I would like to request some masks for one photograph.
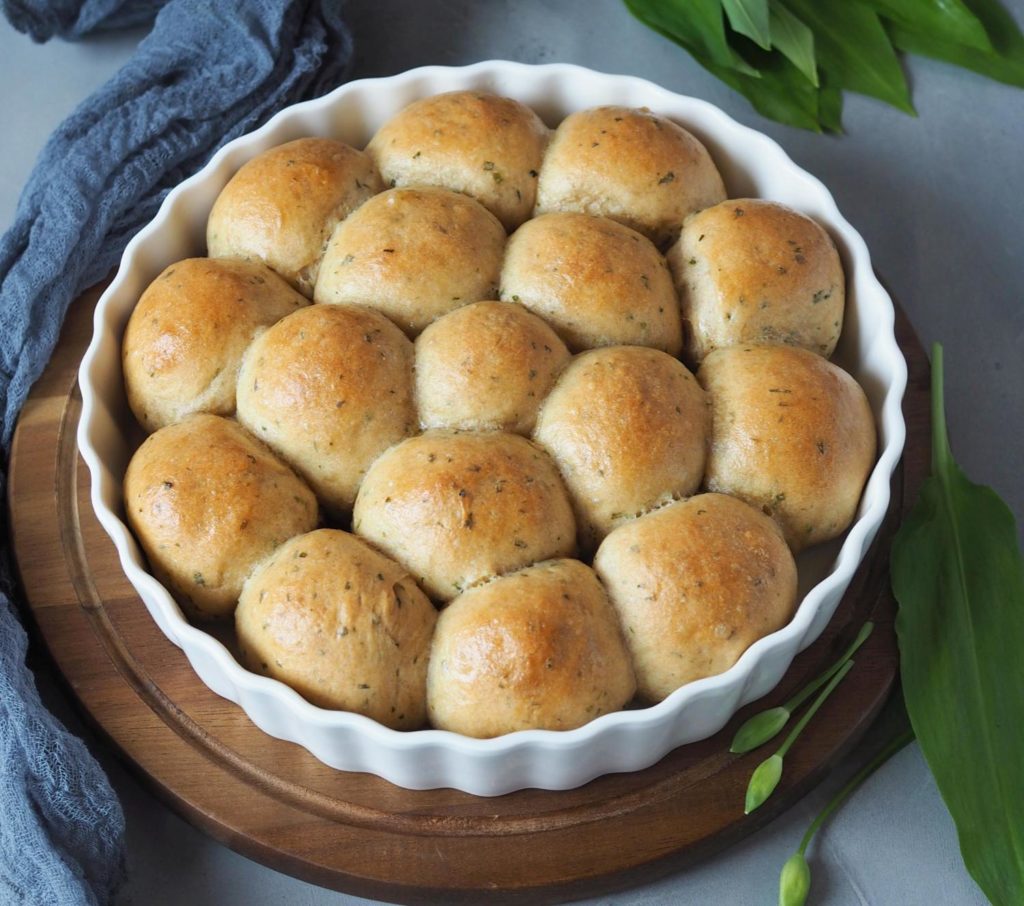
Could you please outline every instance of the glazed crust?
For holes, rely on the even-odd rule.
[[[566,730],[576,728],[603,714],[621,709],[634,695],[635,681],[616,616],[593,570],[576,560],[559,560],[539,564],[465,592],[441,613],[433,645],[428,680],[428,707],[432,725],[469,736],[487,738],[524,729]]]
[[[353,530],[407,567],[432,597],[445,602],[476,583],[547,558],[570,555],[574,552],[575,526],[571,506],[557,470],[546,453],[520,436],[502,433],[462,434],[449,431],[430,431],[391,448],[372,465],[360,489],[353,512]]]
[[[369,200],[336,228],[324,257],[314,295],[316,302],[363,304],[384,313],[412,337],[437,318],[465,304],[496,297],[506,235],[498,219],[471,198],[442,188],[392,189]]]
[[[366,148],[377,165],[386,186],[440,186],[472,196],[493,213],[510,232],[530,216],[536,194],[537,175],[550,132],[532,109],[514,100],[478,91],[456,91],[421,99],[404,108],[378,131]]]
[[[537,217],[520,227],[510,238],[501,277],[501,298],[520,303],[547,320],[574,352],[607,345],[637,345],[655,347],[675,356],[681,351],[682,341],[678,303],[667,263],[651,242],[639,233],[607,218],[575,213],[554,213]]]
[[[243,662],[249,669],[284,681],[316,706],[358,712],[394,729],[417,729],[426,720],[426,672],[436,613],[431,603],[403,568],[345,531],[323,529],[291,539],[275,551],[245,583],[234,619]]]
[[[693,492],[699,486],[705,466],[709,412],[705,394],[684,365],[662,352],[641,347],[612,347],[586,352],[574,358],[543,405],[534,434],[536,440],[551,453],[566,483],[576,511],[581,549],[591,552],[613,526],[658,505]]]
[[[616,529],[605,539],[595,558],[595,566],[620,617],[637,676],[639,695],[650,702],[660,701],[683,684],[728,670],[752,643],[785,625],[795,611],[798,573],[792,556],[776,524],[761,512],[732,497],[718,494],[703,494],[667,506]]]
[[[267,150],[242,166],[227,184],[214,203],[207,225],[207,244],[210,257],[258,260],[268,265],[306,296],[311,298],[323,252],[336,225],[383,186],[371,157],[341,142],[323,138],[302,138]]]
[[[801,347],[830,358],[842,329],[845,301],[845,280],[840,258],[831,237],[814,220],[783,205],[754,199],[727,200],[690,217],[685,224],[680,238],[668,254],[680,298],[688,360],[699,364],[712,349],[736,345],[785,344]]]
[[[234,414],[237,376],[243,354],[255,336],[286,315],[309,303],[272,270],[257,262],[196,258],[183,260],[166,268],[143,293],[129,319],[122,345],[123,368],[128,402],[138,420],[149,433],[196,412],[206,412],[227,416]]]
[[[537,410],[571,355],[549,325],[519,305],[486,300],[457,310],[428,327],[416,341],[416,397],[422,428],[448,428],[479,431],[499,430],[528,435],[535,425]]]
[[[192,616],[202,619],[229,617],[233,612],[243,584],[255,567],[285,540],[314,528],[318,520],[316,499],[303,481],[235,421],[208,414],[196,414],[150,435],[131,458],[124,481],[126,515],[133,532],[144,549],[155,575],[169,588]]]
[[[252,433],[263,440],[304,477],[330,512],[343,515],[351,509],[357,490],[368,467],[379,454],[417,429],[412,389],[413,345],[385,316],[365,307],[312,305],[278,322],[253,343],[243,361],[238,384],[238,418]]]
[[[535,212],[573,211],[610,217],[646,235],[660,248],[665,248],[678,237],[685,216],[726,199],[725,187],[714,163],[702,143],[682,127],[647,110],[603,105],[566,116],[554,133],[541,169]]]
[[[863,489],[876,457],[876,433],[872,412],[861,386],[841,368],[804,349],[784,346],[746,346],[715,350],[705,360],[697,376],[711,398],[713,416],[710,451],[705,479],[707,489],[737,496],[777,519],[793,551],[836,537],[851,524]]]

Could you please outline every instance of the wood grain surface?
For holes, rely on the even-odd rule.
[[[822,638],[798,657],[774,693],[744,709],[714,738],[678,748],[646,771],[602,777],[576,790],[559,792],[528,790],[496,798],[479,798],[452,790],[406,791],[374,776],[333,771],[298,746],[263,735],[237,706],[206,689],[181,653],[161,634],[120,569],[115,550],[96,520],[89,501],[89,478],[74,443],[81,404],[75,374],[87,343],[98,290],[74,303],[57,351],[23,412],[12,449],[8,500],[16,558],[28,605],[28,617],[88,721],[166,803],[195,825],[242,854],[313,883],[368,897],[403,903],[558,902],[618,890],[683,868],[760,828],[811,789],[858,740],[890,694],[898,667],[887,559],[891,535],[928,467],[928,363],[907,319],[898,312],[897,335],[911,371],[904,408],[908,424],[907,450],[893,482],[893,505],[872,549]],[[833,660],[869,617],[879,625],[857,657],[857,664],[787,756],[785,774],[775,795],[750,817],[741,813],[746,782],[765,752],[733,757],[727,750],[733,731],[750,713],[782,701]]]

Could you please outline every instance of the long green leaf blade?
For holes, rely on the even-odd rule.
[[[956,826],[965,865],[989,899],[996,904],[1024,904],[1024,673],[1020,667],[1024,641],[1024,571],[1013,514],[991,489],[971,483],[951,458],[942,403],[942,355],[938,346],[933,353],[933,474],[922,487],[919,501],[899,531],[892,551],[892,583],[899,606],[896,625],[901,655],[901,676],[910,722]]]
[[[984,51],[992,51],[993,47],[983,25],[962,0],[860,0],[885,18],[898,24],[908,31],[933,39],[974,48]]]
[[[770,0],[770,25],[772,46],[788,58],[801,73],[815,86],[819,85],[813,33],[803,22],[789,11],[780,0]]]
[[[865,6],[850,0],[787,0],[787,6],[814,31],[819,66],[835,76],[838,87],[850,89],[880,99],[910,114],[914,114],[905,78],[891,43],[876,13]]]
[[[730,26],[734,31],[747,37],[766,50],[772,49],[772,41],[769,17],[769,7],[768,0],[721,0],[721,4],[729,21]]]

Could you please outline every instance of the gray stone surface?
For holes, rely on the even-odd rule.
[[[1024,450],[1024,257],[1021,253],[1024,188],[1024,93],[933,61],[914,59],[907,66],[919,115],[915,120],[868,98],[847,95],[844,137],[822,137],[768,122],[675,46],[636,23],[617,0],[440,0],[423,4],[396,0],[354,0],[347,5],[359,48],[355,77],[386,75],[423,64],[464,64],[493,57],[534,62],[562,61],[648,78],[674,91],[700,96],[779,141],[794,159],[829,185],[845,215],[866,238],[878,270],[909,313],[923,341],[945,344],[947,405],[954,451],[972,479],[995,486],[1020,520],[1024,510],[1024,481],[1018,460]],[[970,904],[984,901],[960,863],[953,829],[918,749],[912,746],[883,768],[830,824],[813,848],[814,902],[824,904]],[[201,835],[159,803],[98,746],[125,804],[129,822],[130,876],[120,904],[337,904],[362,901],[308,885],[257,865]],[[0,20],[0,150],[0,229],[14,217],[17,196],[45,139],[62,118],[125,61],[144,31],[37,47]],[[709,903],[758,904],[774,901],[778,870],[818,807],[886,736],[900,715],[892,708],[886,720],[835,775],[770,827],[690,871],[592,902],[613,904]],[[1011,0],[1007,5],[1024,22],[1024,0]]]

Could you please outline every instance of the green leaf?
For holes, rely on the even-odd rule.
[[[782,774],[783,764],[783,757],[776,752],[759,764],[752,774],[746,791],[744,813],[749,814],[761,805],[771,794],[777,786]]]
[[[802,852],[798,851],[793,854],[784,865],[780,875],[779,892],[779,906],[803,906],[806,902],[810,888],[810,870],[805,857]]]
[[[813,32],[798,18],[789,11],[780,0],[770,0],[770,24],[772,45],[790,60],[796,67],[815,86],[820,85],[816,64]]]
[[[819,110],[818,114],[821,125],[825,131],[836,133],[842,132],[842,118],[843,98],[841,89],[834,82],[834,77],[826,72],[822,74],[822,81],[819,91]]]
[[[972,47],[984,51],[992,51],[993,47],[983,25],[962,0],[860,0],[871,7],[883,17],[901,26],[908,31],[919,34],[926,38]]]
[[[910,114],[915,112],[910,100],[908,87],[898,60],[886,32],[874,11],[852,0],[787,0],[787,5],[814,32],[819,66],[836,77],[836,87],[850,89],[880,99]]]
[[[787,708],[781,706],[768,709],[753,716],[745,722],[736,733],[730,747],[730,752],[737,754],[747,753],[765,744],[777,735],[786,725],[791,715],[791,711]]]
[[[933,350],[932,393],[932,475],[922,486],[919,500],[898,533],[892,549],[892,585],[899,604],[896,626],[900,649],[903,692],[913,728],[957,829],[964,863],[987,897],[995,904],[1024,904],[1024,679],[1020,665],[1024,646],[1024,571],[1013,514],[991,489],[971,483],[953,460],[948,441],[943,406],[943,366],[941,346]]]
[[[927,37],[897,24],[891,24],[888,30],[895,46],[900,50],[934,58],[966,68],[993,79],[1024,88],[1024,37],[1013,18],[994,0],[963,0],[983,24],[994,48],[994,52],[986,52],[939,39]]]
[[[721,0],[721,5],[725,12],[731,27],[734,31],[747,37],[766,50],[772,49],[772,39],[769,20],[769,5],[768,0]]]

